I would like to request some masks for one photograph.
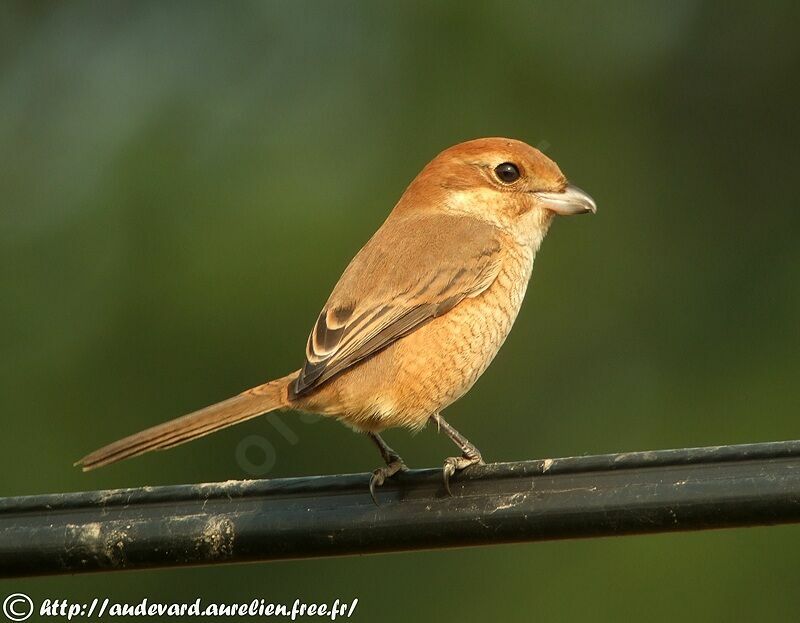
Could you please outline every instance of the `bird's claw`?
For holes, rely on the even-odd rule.
[[[443,479],[445,489],[449,496],[453,497],[449,482],[450,478],[457,472],[461,471],[470,466],[477,464],[481,465],[485,464],[480,454],[470,455],[464,455],[457,457],[450,457],[445,460],[443,467]]]
[[[374,470],[370,478],[369,486],[370,494],[376,506],[380,506],[376,494],[375,488],[384,484],[385,480],[400,472],[408,471],[408,468],[402,460],[398,458],[385,466]]]

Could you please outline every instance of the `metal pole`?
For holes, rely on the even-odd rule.
[[[380,507],[369,498],[367,474],[232,482],[0,498],[0,577],[8,577],[360,554],[569,538],[607,536],[800,522],[800,441],[782,442],[539,460],[474,467],[452,480],[453,498],[445,494],[439,469],[411,471],[393,479],[379,490]]]

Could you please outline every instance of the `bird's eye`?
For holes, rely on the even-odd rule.
[[[507,184],[513,183],[521,176],[518,168],[514,163],[506,162],[497,166],[494,170],[495,174],[500,181]]]

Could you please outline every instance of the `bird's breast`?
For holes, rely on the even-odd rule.
[[[441,411],[466,393],[491,363],[508,335],[520,309],[531,273],[533,254],[521,251],[507,258],[496,279],[489,288],[476,297],[464,300],[448,313],[430,322],[397,342],[378,356],[386,357],[385,361],[375,361],[375,368],[383,371],[382,387],[373,400],[382,407],[377,415],[381,425],[419,427],[423,426],[431,414]]]
[[[337,376],[303,400],[305,409],[337,417],[357,429],[378,432],[386,428],[397,427],[421,428],[429,417],[450,405],[468,391],[492,361],[508,335],[520,309],[531,273],[534,251],[523,247],[506,256],[497,277],[490,287],[477,296],[465,299],[445,314],[428,322],[383,350]]]

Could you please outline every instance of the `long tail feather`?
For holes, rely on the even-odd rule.
[[[250,389],[236,396],[186,415],[126,437],[92,452],[75,463],[86,471],[139,455],[154,450],[167,449],[206,435],[221,429],[286,406],[288,402],[288,385],[298,376],[296,372],[287,376]]]

